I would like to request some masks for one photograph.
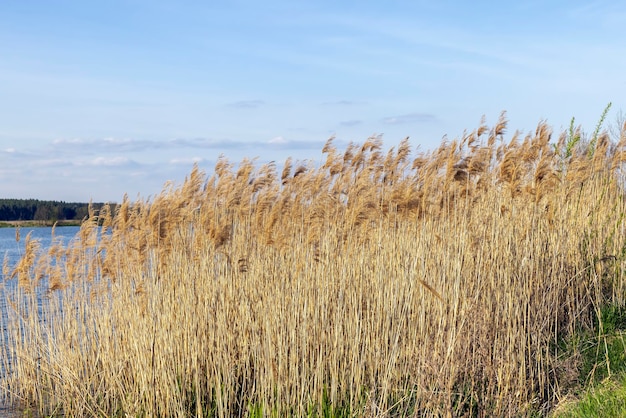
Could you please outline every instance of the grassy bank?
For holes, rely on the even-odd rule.
[[[62,221],[46,220],[39,221],[31,220],[26,221],[0,221],[0,228],[17,227],[34,227],[71,226],[80,226],[82,222],[81,220],[60,220]]]
[[[503,118],[492,128],[481,126],[458,141],[445,142],[433,152],[412,155],[408,140],[387,152],[378,137],[340,151],[329,141],[323,149],[326,159],[320,167],[288,160],[280,173],[272,164],[257,168],[248,160],[235,165],[222,158],[210,178],[195,168],[180,188],[168,188],[151,201],[123,202],[113,214],[105,208],[82,225],[77,241],[39,254],[37,244],[27,238],[25,258],[12,270],[20,285],[10,299],[8,334],[1,347],[6,375],[1,382],[4,393],[47,414],[122,416],[515,416],[546,413],[579,386],[580,371],[586,367],[579,350],[570,348],[578,335],[597,335],[604,306],[624,307],[624,265],[626,254],[622,166],[626,158],[626,134],[616,144],[599,132],[586,139],[574,129],[556,138],[544,122],[531,135],[503,140],[506,122]],[[49,295],[37,310],[36,288],[48,285]]]
[[[576,417],[580,416],[591,417],[620,417],[626,415],[626,363],[626,309],[622,306],[616,306],[607,302],[595,315],[595,325],[592,330],[580,328],[575,334],[560,343],[561,357],[575,359],[578,366],[572,370],[572,376],[578,383],[570,392],[565,394],[556,407],[553,416],[557,418]]]

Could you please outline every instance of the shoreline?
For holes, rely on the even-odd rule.
[[[80,220],[61,220],[57,221],[47,220],[20,220],[16,221],[0,221],[0,228],[30,227],[51,227],[56,225],[57,227],[68,226],[80,226],[83,222]]]

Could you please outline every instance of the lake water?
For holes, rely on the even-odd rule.
[[[0,228],[0,263],[2,263],[6,257],[10,266],[13,267],[19,260],[25,251],[25,240],[27,235],[31,232],[31,239],[40,241],[42,251],[45,251],[52,244],[52,227],[24,227],[19,229],[20,235],[20,239],[18,243],[16,240],[16,228]],[[7,319],[7,307],[5,293],[14,291],[17,285],[17,279],[12,279],[3,276],[0,268],[0,329],[3,333],[6,332],[5,326]],[[54,237],[55,241],[60,239],[64,245],[66,244],[76,235],[80,228],[73,226],[66,227],[56,227]],[[11,410],[11,408],[3,404],[2,399],[2,393],[0,393],[0,417],[6,417],[21,416],[20,412]],[[5,372],[0,369],[0,376]]]
[[[30,233],[32,240],[38,240],[41,245],[41,250],[45,252],[52,243],[52,227],[31,227],[29,228],[20,228],[20,240],[16,242],[16,228],[0,228],[0,263],[3,263],[6,257],[10,267],[14,267],[24,253],[26,236]],[[17,279],[5,278],[0,268],[0,324],[6,319],[6,304],[4,292],[13,290],[17,284]],[[54,237],[55,241],[60,240],[65,245],[76,235],[80,228],[76,226],[69,226],[67,227],[56,227]]]
[[[18,261],[22,254],[24,254],[26,236],[31,232],[31,239],[35,239],[40,241],[43,250],[50,246],[52,239],[52,227],[24,227],[20,229],[20,241],[16,243],[16,228],[0,228],[0,257],[3,261],[5,255],[7,256],[11,265]],[[77,226],[68,226],[66,227],[59,227],[55,228],[55,238],[61,238],[65,244],[76,235],[80,228]],[[0,271],[0,279],[5,280]]]

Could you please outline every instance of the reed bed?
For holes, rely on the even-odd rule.
[[[566,132],[556,139],[545,122],[525,137],[504,138],[507,123],[504,114],[493,128],[481,125],[458,140],[444,142],[434,151],[417,153],[407,140],[386,151],[379,136],[339,151],[330,139],[323,150],[326,159],[319,164],[287,160],[280,171],[272,164],[259,167],[247,159],[236,165],[221,157],[210,177],[195,167],[181,186],[169,185],[155,198],[131,202],[127,197],[113,214],[107,207],[87,218],[74,242],[42,251],[26,236],[26,254],[17,266],[4,266],[20,283],[7,298],[11,308],[1,346],[4,374],[0,383],[5,396],[14,402],[37,408],[43,413],[82,416],[515,416],[547,412],[574,383],[577,358],[558,355],[557,344],[581,327],[594,327],[594,313],[606,303],[624,304],[626,248],[622,168],[626,157],[626,129],[618,142],[601,133],[583,142]]]

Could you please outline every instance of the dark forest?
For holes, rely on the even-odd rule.
[[[84,219],[88,216],[90,203],[72,203],[60,201],[47,201],[32,199],[0,199],[0,221],[45,221],[49,222],[64,221],[80,221]],[[101,203],[91,203],[92,208],[97,211],[105,204]]]

